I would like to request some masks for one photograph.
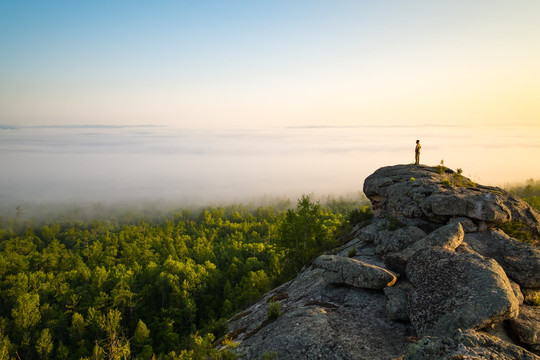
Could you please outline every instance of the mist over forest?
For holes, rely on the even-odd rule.
[[[360,197],[364,178],[381,166],[412,162],[415,138],[421,139],[422,147],[421,163],[434,166],[442,160],[450,168],[462,168],[465,175],[480,183],[501,186],[539,177],[538,169],[520,167],[513,159],[540,156],[540,150],[535,133],[519,127],[497,128],[438,126],[428,124],[424,126],[406,126],[398,127],[376,126],[347,127],[331,126],[243,129],[193,129],[162,126],[110,126],[104,125],[0,127],[0,159],[3,169],[0,181],[0,211],[13,214],[19,205],[27,212],[40,207],[50,208],[53,204],[83,208],[87,205],[118,206],[135,209],[139,207],[167,209],[239,202],[264,202],[280,199],[295,200],[305,193],[317,196]]]

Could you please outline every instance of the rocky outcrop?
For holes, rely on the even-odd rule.
[[[540,352],[540,308],[535,306],[522,306],[518,317],[511,320],[511,324],[514,331],[520,342],[528,346],[537,352]]]
[[[401,228],[394,231],[387,230],[379,231],[374,240],[374,244],[376,245],[376,254],[382,256],[388,253],[401,251],[415,243],[426,236],[426,233],[422,230],[414,226],[409,226],[407,227]]]
[[[466,234],[465,241],[469,246],[477,252],[485,256],[495,259],[504,269],[510,278],[525,288],[540,288],[540,248],[529,244],[525,244],[511,238],[503,232],[499,230],[491,230],[486,232]]]
[[[330,254],[322,255],[294,279],[269,293],[260,301],[230,320],[230,338],[238,343],[237,352],[245,359],[273,358],[278,359],[406,359],[410,360],[467,359],[540,359],[539,331],[540,327],[540,308],[532,305],[540,303],[540,251],[538,247],[515,240],[497,228],[508,222],[521,222],[538,239],[540,232],[540,214],[518,198],[500,189],[476,184],[449,169],[423,166],[399,165],[379,169],[365,180],[364,191],[373,204],[375,217],[369,226],[355,227],[347,244]],[[268,315],[269,304],[279,302],[281,316],[276,319]]]
[[[321,277],[324,270],[316,268],[308,268],[295,279],[275,289],[258,302],[233,318],[229,323],[230,332],[229,337],[239,343],[237,350],[242,359],[260,359],[264,356],[277,359],[394,359],[405,353],[410,342],[406,337],[414,335],[414,330],[409,324],[396,322],[386,316],[386,297],[382,291],[358,288],[350,286],[337,286],[329,284]],[[272,302],[279,302],[281,315],[274,321],[268,320],[268,308]],[[392,341],[388,341],[389,334],[399,334]],[[362,248],[358,253],[365,254],[370,252]]]
[[[314,265],[324,270],[322,276],[324,280],[331,284],[340,285],[349,285],[361,288],[372,289],[382,289],[388,286],[392,286],[396,282],[397,278],[393,273],[381,267],[367,263],[363,261],[341,256],[329,255],[322,255],[313,262]]]
[[[388,268],[401,274],[405,274],[405,268],[410,258],[418,251],[427,247],[441,247],[448,250],[455,250],[462,242],[464,238],[464,232],[460,222],[456,223],[453,223],[443,226],[405,248],[400,251],[389,252],[381,254],[383,260]]]
[[[455,250],[463,241],[465,233],[462,226],[460,222],[452,222],[433,231],[420,242],[423,247],[441,247],[448,250]]]
[[[463,217],[471,220],[475,223],[490,227],[511,221],[524,223],[538,238],[540,234],[540,214],[532,209],[523,200],[498,188],[475,184],[470,180],[449,169],[423,166],[398,165],[380,168],[371,175],[367,177],[364,183],[364,193],[371,200],[375,214],[380,217],[388,216],[396,218],[407,223],[428,226],[439,223],[448,223],[450,219],[457,217]]]
[[[417,252],[407,266],[407,277],[413,285],[413,289],[409,295],[408,312],[411,321],[420,336],[428,336],[451,337],[460,329],[480,329],[490,324],[517,317],[519,305],[508,279],[502,268],[492,259],[488,259],[478,255],[457,253],[453,251],[435,247],[428,247]]]
[[[387,298],[386,305],[386,311],[389,318],[396,321],[408,321],[410,320],[408,312],[408,299],[409,295],[413,289],[413,285],[407,281],[399,281],[395,286],[389,287],[384,288],[384,292]]]

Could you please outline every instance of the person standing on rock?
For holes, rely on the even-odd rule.
[[[420,140],[416,140],[415,155],[415,165],[419,165],[420,155],[421,146],[420,144]]]

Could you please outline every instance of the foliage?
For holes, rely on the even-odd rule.
[[[525,296],[524,302],[529,305],[540,307],[540,291],[539,291],[535,289],[528,289],[524,291],[524,298]]]
[[[406,226],[399,218],[388,215],[387,214],[385,218],[386,220],[386,224],[385,222],[384,227],[386,230],[393,231],[397,230]]]
[[[523,198],[530,206],[538,211],[540,211],[540,196],[531,196],[533,197]]]
[[[457,171],[452,174],[452,185],[458,187],[476,187],[476,184],[472,181],[463,176],[463,170],[460,168],[458,168]]]
[[[460,167],[456,171],[448,170],[443,164],[445,163],[441,159],[441,164],[435,167],[439,173],[445,177],[441,180],[441,184],[445,187],[476,187],[475,183],[469,179],[463,176],[463,171]]]
[[[235,344],[228,341],[220,351],[214,348],[214,338],[226,332],[225,319],[258,299],[273,287],[290,277],[313,257],[335,245],[335,236],[351,208],[343,202],[333,202],[333,211],[303,196],[294,211],[270,206],[249,208],[238,204],[225,207],[209,207],[196,212],[184,208],[168,216],[146,217],[125,215],[103,219],[82,219],[72,214],[43,222],[29,220],[21,207],[14,219],[0,218],[0,358],[85,359],[234,359],[230,350]]]
[[[353,225],[360,224],[366,221],[370,221],[373,217],[373,212],[371,206],[366,205],[356,209],[355,209],[349,212],[347,221],[348,220],[349,224]]]
[[[352,249],[348,251],[347,256],[350,258],[356,256],[357,253],[356,248],[355,246],[353,249],[352,247]]]
[[[284,261],[283,274],[283,280],[287,280],[291,278],[304,266],[321,253],[334,247],[337,243],[336,233],[344,222],[344,216],[341,214],[336,214],[323,208],[317,203],[312,202],[309,196],[303,195],[298,201],[296,210],[288,210],[285,215],[280,227],[276,243],[286,254]]]
[[[341,196],[337,198],[331,195],[324,197],[320,198],[319,202],[322,207],[331,212],[339,214],[346,214],[351,212],[359,208],[371,205],[369,200],[363,193],[359,193],[361,194],[355,195]],[[314,198],[311,195],[310,198]]]
[[[509,191],[517,195],[527,202],[532,207],[539,211],[540,211],[540,180],[535,180],[531,178],[526,181],[523,185],[519,185],[511,187]]]
[[[280,306],[280,302],[278,301],[274,301],[270,303],[268,307],[268,314],[267,319],[270,320],[276,320],[281,314]]]
[[[163,358],[173,360],[205,360],[209,359],[220,360],[234,360],[239,357],[234,353],[229,350],[234,349],[237,345],[237,344],[226,339],[222,348],[218,349],[214,347],[214,337],[211,333],[205,336],[201,336],[196,333],[190,336],[190,350],[181,350],[178,355],[173,351]]]
[[[439,165],[435,166],[435,168],[440,175],[446,174],[445,173],[447,168],[446,167],[444,164],[444,160],[441,160]]]
[[[527,180],[526,180],[524,184],[515,186],[509,189],[511,192],[523,198],[526,198],[536,196],[536,197],[540,196],[540,180],[535,180],[532,178]]]
[[[277,352],[264,352],[260,358],[260,360],[273,360],[277,358],[278,354]]]
[[[533,208],[540,212],[540,181],[536,181],[532,178],[527,180],[524,184],[511,187],[506,190],[520,197],[525,201]],[[520,222],[510,222],[498,226],[500,229],[510,236],[520,241],[533,244],[540,245],[539,241],[535,237],[531,232],[526,225]]]
[[[509,236],[518,240],[525,243],[534,243],[534,237],[530,230],[525,224],[521,222],[512,221],[498,225],[498,228],[505,232]]]
[[[52,338],[50,332],[48,328],[46,328],[41,331],[40,335],[37,340],[35,347],[38,354],[39,354],[40,358],[48,358],[53,348]]]

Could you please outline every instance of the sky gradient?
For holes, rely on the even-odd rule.
[[[539,124],[540,110],[540,1],[515,1],[423,1],[204,1],[159,1],[150,3],[141,1],[0,1],[0,123],[22,125],[51,124],[154,124],[187,127],[268,127],[289,125],[442,124]]]
[[[540,176],[540,0],[376,1],[138,1],[0,1],[0,167],[0,200],[20,201],[82,198],[100,201],[120,194],[171,197],[201,196],[231,199],[244,196],[361,191],[364,178],[381,166],[413,162],[415,139],[422,139],[422,163],[430,165],[445,164],[484,184],[502,185]]]

